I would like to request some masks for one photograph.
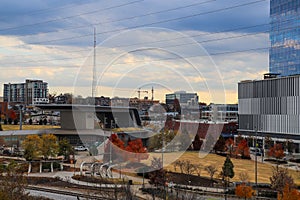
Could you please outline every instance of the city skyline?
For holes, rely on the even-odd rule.
[[[98,85],[97,96],[137,96],[136,91],[139,87],[150,91],[151,87],[155,88],[154,98],[164,100],[164,94],[180,90],[198,93],[201,102],[228,103],[237,103],[237,82],[244,79],[260,79],[268,69],[269,25],[269,1],[239,1],[231,0],[225,3],[221,1],[201,1],[166,1],[162,3],[157,1],[99,2],[87,1],[83,3],[67,1],[35,1],[23,3],[11,1],[4,1],[1,13],[1,21],[0,39],[2,56],[0,58],[1,68],[9,73],[0,76],[3,83],[22,81],[27,78],[46,80],[49,84],[50,93],[56,92],[58,94],[67,92],[84,96],[91,96],[91,89],[93,46],[93,32],[96,27],[97,45],[97,68],[101,70],[106,68],[100,64],[111,61],[113,53],[121,54],[130,50],[129,46],[137,44],[136,48],[147,48],[151,47],[167,49],[168,53],[150,51],[128,55],[121,58],[117,66],[106,74]],[[176,58],[181,57],[187,60],[198,64],[199,74],[195,74],[185,62],[175,60],[169,52],[180,52]],[[127,72],[136,68],[139,62],[138,70],[126,77],[121,84],[116,85]],[[221,96],[211,97],[209,91]],[[158,41],[163,41],[158,46],[153,45]],[[186,79],[185,83],[177,80]],[[102,76],[100,70],[97,78]],[[218,83],[214,84],[217,79]]]

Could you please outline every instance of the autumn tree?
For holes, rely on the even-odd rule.
[[[297,189],[293,188],[290,187],[289,184],[286,184],[283,190],[283,194],[282,197],[279,196],[278,200],[299,200],[300,198],[300,193]]]
[[[226,144],[224,137],[221,135],[218,140],[214,146],[213,151],[214,149],[215,153],[220,152],[224,152],[225,150],[225,142]]]
[[[275,158],[277,162],[277,166],[278,166],[278,162],[280,158],[281,159],[285,156],[283,148],[284,147],[280,144],[274,144],[273,147],[270,148],[268,152],[268,156]]]
[[[41,156],[40,146],[42,141],[40,137],[37,135],[27,135],[25,139],[22,144],[22,146],[24,150],[24,157],[27,161],[31,161],[38,158],[40,156]]]
[[[104,159],[107,163],[111,157],[112,161],[116,160],[121,161],[129,160],[134,161],[138,161],[138,162],[143,159],[147,159],[148,157],[147,149],[143,144],[141,139],[129,140],[127,146],[125,146],[125,143],[116,135],[118,134],[112,134],[110,138],[109,137],[110,142],[105,146],[105,150]]]
[[[272,174],[271,178],[270,176],[271,188],[275,190],[279,193],[282,198],[283,194],[283,190],[287,184],[289,187],[289,189],[291,189],[295,187],[293,178],[289,175],[288,170],[284,168],[273,167]]]
[[[234,142],[234,140],[230,138],[228,139],[227,139],[225,143],[226,151],[228,151],[231,158],[233,152]]]
[[[109,139],[109,141],[105,146],[105,153],[103,159],[106,162],[110,161],[119,160],[119,161],[124,160],[124,148],[125,150],[124,142],[116,135],[118,134],[112,134]]]
[[[241,183],[243,184],[238,185],[235,190],[235,193],[238,197],[243,198],[246,200],[247,199],[251,199],[254,193],[254,191],[251,186],[247,186],[245,183]]]
[[[208,166],[207,166],[204,168],[208,173],[211,179],[211,183],[213,184],[213,178],[214,174],[218,171],[215,165],[210,165]]]
[[[167,131],[169,130],[162,132],[157,133],[149,139],[149,147],[148,145],[149,151],[152,151],[156,149],[161,149],[163,144],[162,145],[162,141],[164,141],[165,145],[169,143],[173,140],[176,135],[177,134],[173,131]]]
[[[141,139],[137,139],[135,140],[129,141],[127,147],[125,149],[126,151],[134,153],[132,154],[126,154],[129,156],[129,160],[136,160],[138,162],[143,159],[147,159],[149,156],[149,154],[147,152],[147,148],[143,146],[142,140]]]
[[[43,154],[44,159],[49,159],[49,157],[52,157],[57,156],[57,155],[59,151],[59,146],[57,141],[57,137],[55,135],[51,134],[43,134],[41,137],[40,148],[39,146],[42,156]]]
[[[74,150],[72,146],[66,138],[63,138],[63,139],[59,141],[58,146],[59,144],[59,148],[58,155],[60,156],[64,156],[65,159],[69,159],[69,156],[73,154],[74,154]]]
[[[250,150],[248,146],[247,140],[246,139],[242,139],[238,144],[237,149],[236,147],[235,154],[237,155],[241,155],[242,158],[250,158]]]

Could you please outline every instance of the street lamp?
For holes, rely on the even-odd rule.
[[[255,129],[255,137],[256,135],[255,140],[255,185],[257,189],[257,155],[258,151],[256,150],[258,150],[257,145],[258,147],[257,140],[257,136],[258,132],[256,128]]]
[[[23,115],[22,117],[22,111],[23,105],[19,105],[19,109],[20,121],[20,126],[19,130],[22,130],[22,119]]]

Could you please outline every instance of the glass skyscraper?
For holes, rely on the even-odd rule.
[[[270,73],[276,73],[281,74],[278,76],[286,76],[300,74],[300,0],[270,0],[270,9],[271,25],[270,36],[271,46],[269,54],[269,69]]]

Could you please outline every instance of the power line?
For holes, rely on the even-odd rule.
[[[254,1],[237,5],[219,9],[214,10],[200,13],[185,16],[169,19],[163,20],[155,22],[147,23],[140,25],[124,28],[106,31],[98,33],[96,34],[99,35],[116,32],[123,31],[131,29],[141,28],[142,27],[155,25],[164,23],[169,22],[181,20],[198,16],[215,13],[218,12],[224,11],[237,8],[251,5],[256,4],[267,0],[256,0],[258,1]],[[86,34],[82,35],[76,36],[71,37],[56,39],[49,40],[31,43],[29,44],[39,44],[56,42],[61,41],[77,39],[86,37],[90,37],[94,34]]]
[[[264,33],[266,33],[269,31],[263,31],[265,32],[251,33],[240,35],[232,36],[220,38],[210,39],[206,40],[198,41],[187,43],[171,45],[164,46],[158,47],[160,48],[175,47],[184,46],[192,44],[195,44],[195,42],[200,43],[198,44],[204,43],[220,41],[230,39],[240,38],[250,36],[256,35]],[[74,57],[69,58],[51,59],[42,60],[28,61],[15,62],[7,63],[1,63],[4,64],[9,64],[22,63],[39,62],[52,61],[59,60],[63,60],[74,59]],[[296,28],[294,27],[287,27],[284,29],[281,30],[288,30]],[[75,59],[78,58],[86,58],[86,56],[78,56],[80,57],[75,57]],[[104,54],[107,55],[112,55],[116,54],[117,55],[119,53],[113,53],[111,54]],[[218,55],[218,53],[216,54],[210,54],[213,55]],[[266,48],[270,48],[268,47],[264,47],[264,49]],[[224,52],[223,52],[219,54],[224,54]],[[116,48],[115,46],[111,48]],[[139,43],[142,44],[146,44],[144,43]],[[152,43],[154,42],[150,42],[148,43]],[[258,48],[258,50],[260,49],[262,48]],[[242,51],[246,51],[248,50],[244,50]],[[132,45],[127,45],[130,46]]]
[[[169,12],[173,11],[187,8],[196,6],[197,5],[205,4],[207,3],[217,1],[215,0],[209,0],[207,1],[201,2],[187,5],[173,8],[159,11],[147,13],[146,14],[138,15],[133,16],[124,18],[117,19],[104,22],[90,24],[88,25],[84,25],[67,28],[57,30],[44,32],[41,34],[54,33],[69,30],[77,29],[91,26],[91,25],[95,26],[100,25],[109,24],[117,22],[125,21],[134,19],[148,16],[153,15]],[[28,34],[24,36],[21,37],[26,37],[34,35],[35,34]]]
[[[129,5],[134,4],[145,0],[136,0],[131,2],[125,3],[118,5],[105,8],[103,8],[92,11],[79,14],[65,17],[61,18],[54,19],[46,21],[34,23],[32,24],[26,24],[21,26],[13,27],[2,29],[0,29],[0,32],[11,30],[14,30],[26,27],[36,26],[37,25],[46,24],[52,22],[61,21],[59,20],[64,20],[80,16],[87,15],[95,13],[102,11],[105,11]]]

